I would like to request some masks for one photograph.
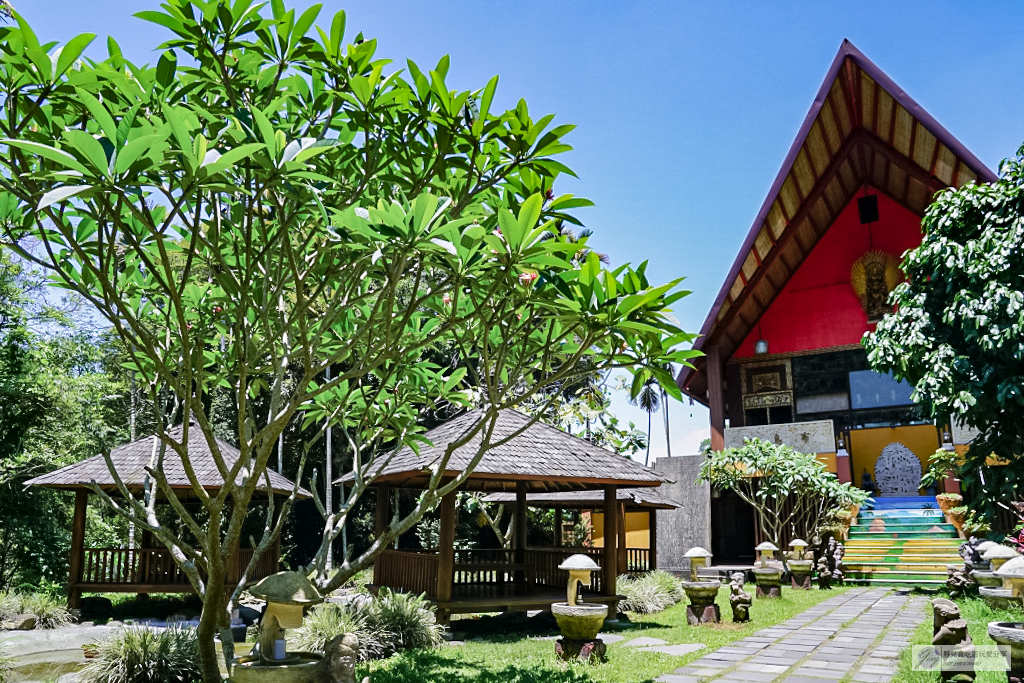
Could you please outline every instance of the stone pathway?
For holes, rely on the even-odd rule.
[[[911,633],[926,617],[927,598],[892,594],[888,588],[861,588],[830,598],[784,622],[763,630],[708,654],[673,672],[656,679],[661,683],[702,683],[706,681],[726,683],[825,683],[829,681],[859,683],[884,683],[891,680],[897,667],[900,651],[909,645]],[[756,601],[752,616],[756,620]]]

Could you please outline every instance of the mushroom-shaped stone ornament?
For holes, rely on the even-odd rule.
[[[591,580],[591,573],[600,569],[599,565],[594,562],[590,557],[584,554],[576,554],[567,558],[557,569],[569,571],[569,580],[567,590],[567,602],[569,606],[576,606],[577,583],[584,585],[589,585]]]
[[[774,554],[779,548],[767,540],[758,545],[755,549],[759,554],[762,568],[768,568],[768,561],[774,558]]]
[[[994,575],[1003,581],[1003,588],[1011,590],[1011,595],[1019,599],[1022,595],[1022,588],[1024,588],[1024,557],[1018,556],[1008,560],[997,570],[993,571]]]
[[[791,541],[789,545],[793,550],[792,557],[796,560],[801,560],[805,559],[804,554],[805,556],[806,548],[811,544],[799,538]]]
[[[712,554],[702,547],[693,547],[683,555],[690,560],[690,580],[694,582],[698,582],[698,570],[709,565]]]
[[[283,571],[266,577],[251,588],[250,592],[253,596],[266,600],[267,606],[260,621],[259,632],[259,652],[261,660],[270,663],[280,663],[287,658],[284,649],[284,629],[301,627],[303,618],[303,611],[306,607],[323,602],[323,598],[305,575],[299,572]]]
[[[999,546],[999,544],[989,540],[985,540],[978,543],[975,547],[976,551],[978,552],[979,556],[983,556],[985,552],[989,550],[993,547]]]
[[[982,559],[989,562],[992,570],[993,571],[997,570],[1010,560],[1020,555],[1015,550],[1007,546],[993,543],[982,555]]]

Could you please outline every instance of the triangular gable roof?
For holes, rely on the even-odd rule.
[[[24,485],[63,489],[86,489],[94,481],[105,490],[116,491],[116,483],[103,456],[98,455],[29,480]],[[148,475],[145,468],[151,465],[155,443],[158,438],[155,434],[111,449],[111,460],[118,475],[129,489],[134,491],[140,489]],[[218,470],[205,437],[198,425],[189,429],[189,458],[198,479],[205,489],[212,491],[219,489],[224,481]],[[192,489],[181,460],[171,448],[167,448],[164,456],[163,471],[171,487],[181,491],[186,497]],[[268,468],[267,472],[275,495],[291,495],[293,482]],[[231,467],[240,456],[240,450],[217,438],[218,447],[227,466]],[[168,436],[180,444],[183,430],[181,425],[168,430]],[[298,498],[310,498],[309,492],[299,487]],[[265,483],[261,478],[257,491],[265,491]],[[244,477],[240,473],[238,484]]]
[[[723,361],[729,358],[845,206],[865,184],[875,187],[921,217],[935,192],[950,186],[958,187],[973,181],[992,182],[998,177],[850,42],[844,40],[706,319],[695,348],[717,345]],[[676,382],[684,392],[700,402],[707,403],[707,383],[703,359],[698,359],[694,368],[683,369]]]
[[[525,481],[531,492],[595,489],[608,485],[631,487],[657,486],[668,480],[650,468],[540,421],[530,424],[532,417],[508,408],[499,412],[491,438],[492,443],[511,437],[506,442],[487,451],[470,476],[465,488],[480,491],[515,490],[516,482]],[[448,445],[466,435],[484,416],[484,411],[474,410],[457,417],[423,435],[434,445],[421,447],[419,456],[409,447],[400,448],[389,460],[383,459],[369,474],[376,477],[374,483],[411,488],[423,488],[433,468],[437,466]],[[466,468],[477,452],[481,442],[481,434],[477,433],[464,445],[455,450],[447,464],[446,475],[455,477]],[[349,483],[355,478],[351,472],[339,479],[337,483]]]

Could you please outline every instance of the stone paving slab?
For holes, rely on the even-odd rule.
[[[892,680],[900,652],[908,644],[912,632],[926,617],[927,599],[891,593],[888,588],[858,588],[828,599],[780,624],[758,631],[753,635],[707,654],[684,667],[657,679],[658,683],[822,683],[828,681],[852,681],[856,683],[887,683]]]

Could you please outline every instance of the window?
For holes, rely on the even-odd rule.
[[[869,370],[849,372],[851,407],[855,410],[885,407],[912,405],[911,395],[913,388],[907,383],[903,381],[897,382],[890,373],[882,374]]]

